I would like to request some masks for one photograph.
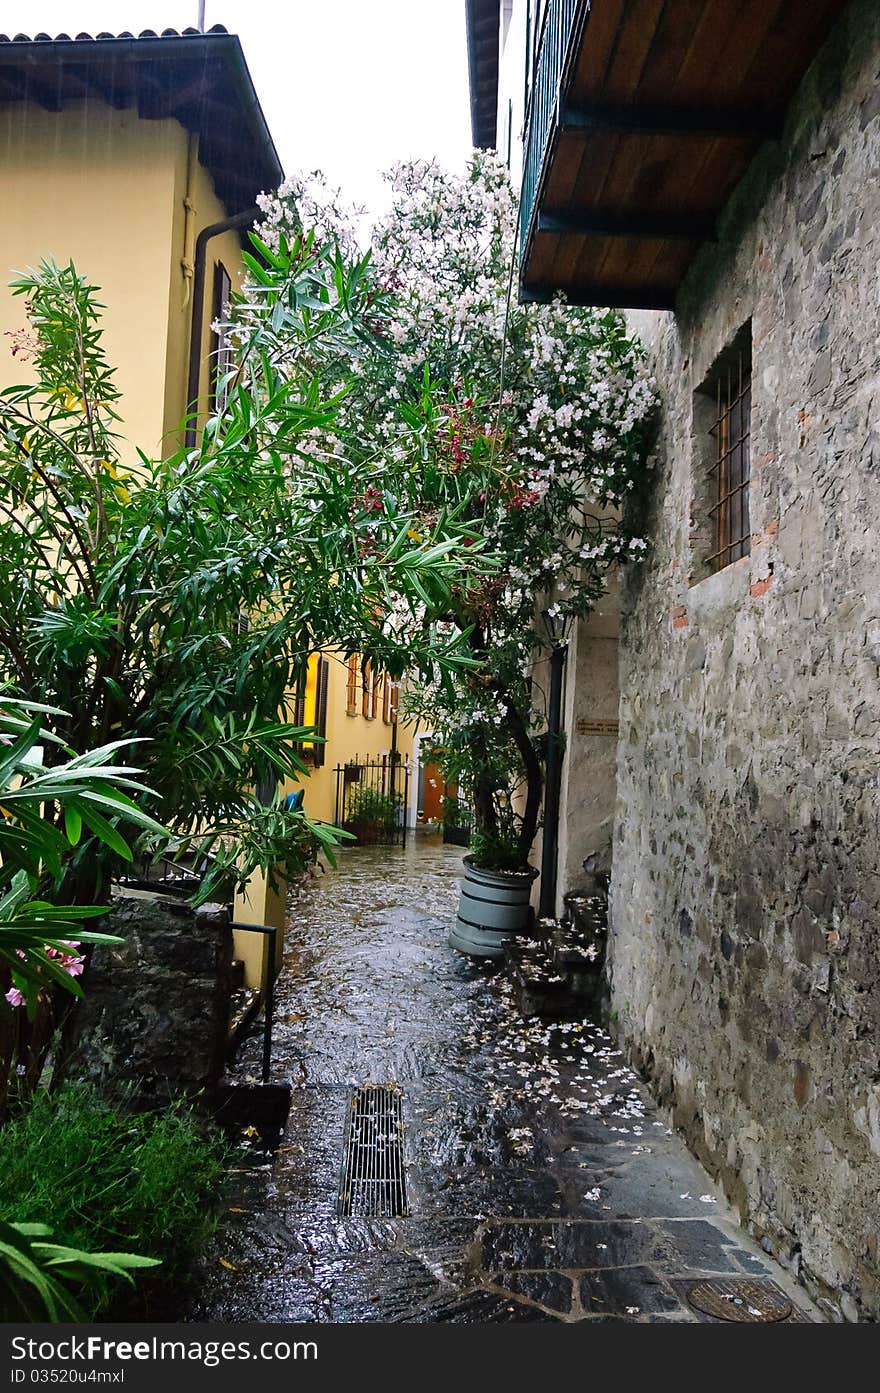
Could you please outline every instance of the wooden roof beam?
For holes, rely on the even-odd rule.
[[[139,114],[148,119],[162,119],[176,116],[178,111],[183,110],[192,105],[199,105],[207,99],[207,95],[216,89],[222,74],[216,67],[212,69],[207,67],[188,83],[182,86],[177,83],[177,74],[172,74],[168,84],[158,84],[152,74],[140,73],[141,80],[146,79],[149,84],[140,103],[142,108]]]
[[[560,122],[561,133],[585,137],[602,133],[665,136],[694,139],[733,139],[746,141],[780,139],[784,117],[775,113],[765,115],[739,110],[728,111],[632,108],[616,110],[567,104],[562,107]]]
[[[534,227],[535,233],[600,237],[623,237],[635,239],[702,242],[714,240],[715,232],[714,220],[700,217],[654,215],[637,212],[629,214],[611,214],[592,210],[567,214],[539,212]]]
[[[573,284],[562,292],[566,303],[573,306],[604,307],[651,310],[673,310],[675,306],[675,292],[669,288],[650,286],[623,286],[611,284]],[[519,285],[519,303],[548,303],[560,294],[560,289],[536,283],[530,284],[524,282]]]
[[[56,74],[47,74],[50,80],[45,80],[41,70],[32,65],[27,70],[3,68],[2,78],[18,100],[33,102],[49,112],[58,113],[63,109],[63,95]]]
[[[130,103],[124,85],[114,78],[114,69],[105,74],[85,65],[81,67],[65,66],[63,79],[65,99],[68,100],[77,94],[86,99],[98,99],[118,110],[126,109]]]

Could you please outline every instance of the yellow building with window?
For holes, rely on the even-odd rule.
[[[311,772],[302,785],[304,796],[303,807],[310,817],[329,823],[343,823],[346,813],[343,792],[346,782],[345,772],[353,766],[375,766],[373,782],[385,792],[391,788],[390,770],[393,762],[403,769],[411,760],[413,745],[413,726],[398,722],[400,685],[385,674],[376,674],[369,663],[363,664],[360,655],[311,655],[305,690],[290,717],[299,724],[313,726],[324,741],[304,743],[303,754]],[[396,793],[402,797],[404,788],[401,778],[395,780]],[[284,791],[295,792],[293,785]]]
[[[73,263],[99,290],[106,347],[121,392],[122,456],[133,460],[137,447],[155,456],[179,446],[188,404],[198,402],[198,416],[184,433],[190,443],[214,402],[213,385],[227,348],[210,327],[243,277],[242,239],[259,214],[256,196],[279,185],[284,175],[237,38],[216,25],[213,30],[112,35],[0,38],[0,166],[4,210],[0,225],[0,363],[4,383],[19,381],[28,371],[13,351],[25,321],[24,304],[5,285],[12,275],[46,258]],[[327,742],[308,751],[313,773],[305,785],[305,810],[317,820],[334,821],[336,766],[391,756],[395,733],[381,680],[351,676],[346,658],[313,657],[299,712],[302,722],[321,727]],[[241,921],[283,924],[284,900],[257,879],[235,909]],[[245,960],[248,982],[257,983],[266,969],[265,942],[254,935],[238,935],[235,952]],[[360,691],[354,710],[349,699],[352,679]]]
[[[203,414],[211,400],[211,326],[221,287],[242,284],[241,237],[256,215],[255,196],[280,182],[283,171],[258,103],[238,38],[218,28],[204,35],[197,32],[24,40],[0,40],[0,160],[4,213],[0,225],[0,333],[12,334],[23,327],[23,305],[5,286],[10,274],[50,256],[62,264],[70,261],[101,290],[107,355],[116,368],[125,441],[155,455],[177,444],[188,402],[198,399]],[[3,373],[18,372],[22,370],[8,355]]]

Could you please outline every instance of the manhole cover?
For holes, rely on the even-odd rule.
[[[689,1287],[686,1294],[689,1302],[695,1309],[715,1318],[734,1322],[771,1323],[787,1320],[793,1313],[793,1305],[781,1290],[772,1283],[743,1278],[702,1280]]]
[[[395,1085],[366,1085],[355,1090],[350,1104],[337,1210],[339,1216],[401,1216],[407,1213],[406,1186],[403,1155],[402,1094]]]

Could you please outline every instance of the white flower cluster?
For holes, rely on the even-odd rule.
[[[352,406],[349,429],[359,428],[361,452],[404,468],[413,451],[401,428],[400,405],[419,400],[425,376],[479,416],[467,419],[491,444],[497,477],[482,498],[479,526],[487,551],[501,558],[499,579],[466,602],[490,640],[494,663],[508,675],[525,672],[534,653],[547,642],[546,626],[589,613],[604,592],[609,567],[641,558],[648,544],[620,523],[621,510],[644,472],[646,427],[658,394],[640,348],[617,312],[569,307],[560,296],[548,304],[520,305],[508,292],[518,206],[503,162],[495,155],[476,151],[462,175],[449,174],[431,160],[399,164],[388,174],[393,205],[371,234],[373,275],[380,294],[391,299],[379,312],[389,350],[383,355],[365,351],[363,391]],[[277,193],[260,200],[265,219],[261,234],[270,245],[302,226],[313,229],[317,240],[333,239],[346,252],[358,252],[362,237],[357,216],[318,175],[288,180]],[[452,739],[480,725],[493,739],[506,717],[489,692],[478,693],[465,676],[454,692],[439,686],[424,699],[432,704],[434,729]],[[389,606],[388,634],[398,636],[425,616]],[[449,467],[467,470],[469,455],[458,440]],[[343,454],[340,437],[313,442],[316,449]],[[338,431],[346,439],[346,408],[343,403]],[[429,456],[423,453],[411,467],[418,473]],[[365,440],[364,397],[371,401]]]

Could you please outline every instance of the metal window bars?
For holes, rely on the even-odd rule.
[[[749,498],[750,470],[751,368],[750,356],[740,350],[735,360],[718,371],[715,383],[716,415],[710,433],[715,442],[714,459],[708,471],[711,495],[715,501],[707,510],[713,524],[715,549],[706,560],[710,568],[716,572],[750,553],[751,540]]]

